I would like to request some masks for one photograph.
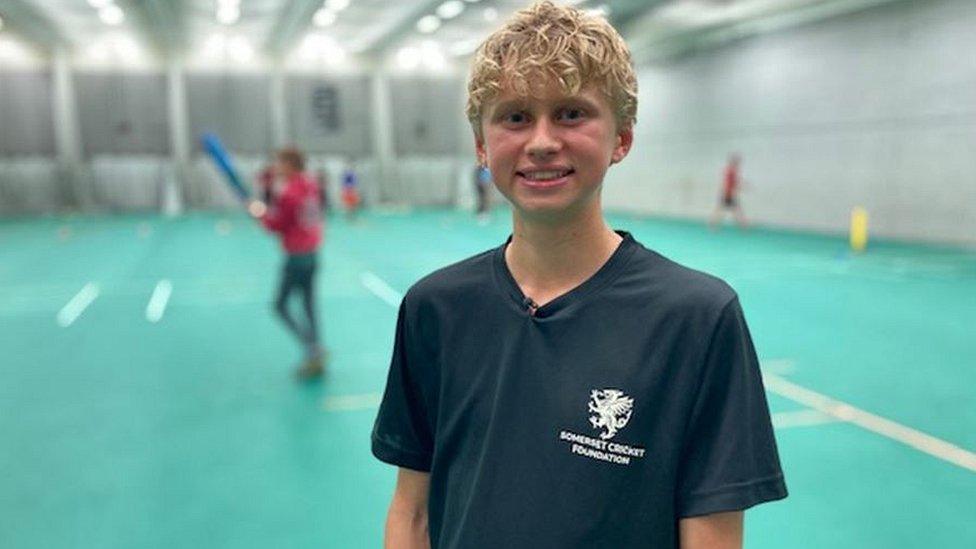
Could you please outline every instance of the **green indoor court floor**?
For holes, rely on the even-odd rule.
[[[27,218],[0,220],[0,547],[7,548],[366,548],[379,547],[395,471],[370,457],[369,435],[388,365],[398,299],[415,280],[434,269],[501,243],[507,234],[507,213],[497,209],[490,224],[481,226],[465,211],[373,211],[353,225],[337,215],[330,219],[319,287],[321,312],[332,361],[324,382],[301,385],[290,377],[299,353],[270,313],[279,260],[276,244],[242,215],[195,213],[172,219],[149,215]],[[643,244],[688,265],[723,277],[739,291],[762,362],[791,498],[747,513],[747,548],[863,548],[976,547],[976,253],[958,249],[881,242],[859,257],[848,254],[843,238],[766,230],[709,232],[702,224],[622,215],[609,216],[614,227],[630,230]]]

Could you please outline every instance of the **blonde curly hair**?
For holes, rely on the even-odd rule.
[[[637,100],[637,81],[629,49],[617,31],[601,16],[591,15],[574,8],[556,5],[549,1],[542,1],[518,12],[500,29],[490,35],[478,49],[472,62],[467,89],[466,115],[477,137],[482,138],[482,116],[487,105],[507,86],[517,94],[526,97],[538,90],[540,85],[550,81],[558,83],[566,93],[576,94],[586,87],[594,86],[606,96],[614,112],[618,128],[630,128],[636,120]]]

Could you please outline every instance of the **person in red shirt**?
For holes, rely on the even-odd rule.
[[[260,200],[253,200],[248,206],[249,213],[261,222],[266,229],[278,235],[286,255],[279,287],[275,303],[275,309],[289,331],[297,337],[305,348],[305,361],[297,372],[298,378],[307,379],[320,376],[324,371],[324,351],[320,343],[316,316],[314,280],[318,262],[317,252],[323,238],[323,228],[319,188],[315,181],[305,174],[305,158],[300,150],[293,148],[285,148],[276,153],[273,175],[283,184],[273,193],[273,200],[267,203]],[[289,299],[296,290],[302,297],[304,318],[297,319],[289,308]]]
[[[722,193],[720,201],[709,220],[709,225],[713,228],[721,221],[725,210],[731,211],[739,227],[745,228],[748,224],[738,200],[738,194],[742,184],[739,173],[741,159],[738,154],[732,154],[729,159],[724,172],[723,178]]]

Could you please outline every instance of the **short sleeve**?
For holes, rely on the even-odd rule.
[[[701,383],[687,430],[679,471],[676,507],[679,518],[742,510],[764,502],[786,498],[787,492],[780,464],[756,353],[738,299],[733,299],[723,310],[713,332],[701,377]]]
[[[394,348],[386,387],[373,430],[371,443],[373,455],[383,462],[419,471],[430,471],[433,443],[429,405],[423,385],[424,376],[421,368],[425,366],[420,342],[410,328],[405,299],[399,308]]]

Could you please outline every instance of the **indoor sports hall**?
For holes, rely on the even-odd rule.
[[[413,283],[434,270],[504,243],[512,230],[512,208],[494,188],[480,210],[472,130],[464,113],[467,67],[480,42],[528,0],[0,0],[0,548],[320,547],[346,549],[380,547],[397,470],[370,455],[370,435],[387,379],[400,301]],[[614,23],[631,48],[640,86],[633,150],[604,180],[603,203],[609,224],[675,261],[722,278],[738,292],[757,349],[789,497],[746,512],[745,547],[756,549],[887,549],[976,547],[976,57],[976,1],[960,0],[587,0],[571,2]],[[324,376],[302,382],[293,375],[302,353],[273,312],[282,259],[278,244],[248,213],[241,195],[258,196],[263,170],[285,145],[300,148],[324,198],[324,236],[315,286],[322,343],[329,356]],[[215,135],[240,186],[238,190],[201,140]],[[740,184],[732,207],[726,200],[731,161]]]

